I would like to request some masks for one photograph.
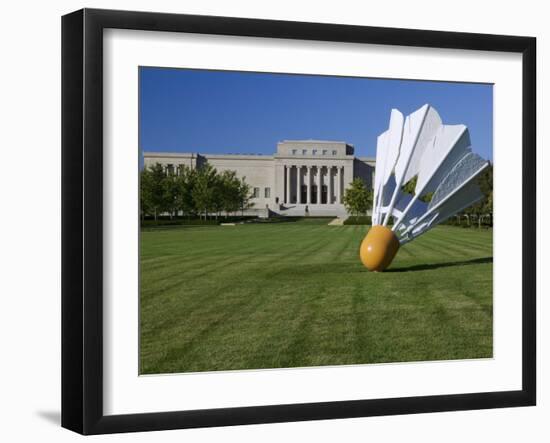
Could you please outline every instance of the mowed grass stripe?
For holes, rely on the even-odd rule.
[[[435,233],[440,235],[434,235],[428,238],[431,242],[436,244],[443,249],[452,248],[460,250],[463,250],[475,253],[481,251],[491,252],[492,248],[491,244],[488,245],[487,242],[481,239],[477,239],[463,238],[462,236],[458,236],[451,241],[450,241],[441,233]]]
[[[221,273],[218,271],[220,281],[225,281],[223,289],[225,290],[230,284],[232,279],[236,278],[240,281],[246,280],[240,274],[246,274],[259,264],[262,265],[262,262],[266,262],[269,258],[258,254],[257,258],[254,262],[241,257],[242,260],[236,260],[230,261],[224,260],[222,268],[225,269]],[[171,284],[169,288],[161,285],[161,289],[165,290],[177,285],[184,283],[180,280],[176,279],[175,284]],[[317,249],[323,246],[316,241],[311,241],[311,247]],[[235,273],[231,266],[231,265],[237,262],[239,263],[238,273]],[[222,288],[210,288],[206,287],[202,289],[214,291]],[[275,255],[284,255],[284,250]],[[203,263],[199,263],[199,267],[204,269]],[[257,248],[261,247],[262,243],[257,243]],[[197,275],[189,275],[186,277],[197,277]],[[209,318],[203,311],[204,318]],[[217,318],[214,318],[213,323],[217,323]],[[231,252],[230,248],[226,248],[229,254]],[[256,288],[252,288],[254,293],[258,290]],[[225,271],[229,272],[229,275],[225,276]],[[172,331],[175,333],[179,333],[182,331]],[[202,302],[208,303],[207,299]],[[302,253],[307,255],[307,251]],[[209,328],[213,329],[212,324]],[[186,279],[185,275],[182,280]],[[208,271],[212,271],[211,267]],[[155,283],[154,279],[151,283]],[[219,268],[216,265],[216,270]],[[172,272],[170,269],[168,273]]]
[[[398,272],[368,273],[358,261],[359,244],[366,232],[365,226],[326,226],[325,221],[312,221],[276,225],[250,225],[202,229],[197,236],[195,228],[142,234],[141,316],[141,373],[156,373],[351,364],[381,362],[486,357],[492,355],[492,263],[485,262],[443,267],[429,267],[435,264],[484,259],[491,250],[492,239],[491,232],[442,227],[437,228],[402,248],[393,267]],[[461,247],[461,241],[479,245],[475,248]],[[439,244],[446,239],[451,247],[442,249]],[[156,254],[159,262],[151,261]]]
[[[224,331],[224,324],[231,324],[231,322],[220,323],[216,317],[210,325],[206,320],[204,323],[208,328],[210,332],[205,335],[212,335],[219,334],[220,330]],[[231,277],[237,277],[238,281],[242,282],[243,280],[239,275],[233,275],[229,278],[222,274],[219,277],[227,282],[223,289],[227,290],[227,285],[231,286]],[[258,299],[259,288],[249,288],[252,292],[252,294],[246,294],[248,300],[254,301]],[[251,270],[246,268],[252,268],[256,263],[252,263],[250,261],[246,262],[248,266],[242,267],[241,273],[246,273]],[[313,248],[318,249],[322,247],[324,243],[317,243],[316,241]],[[204,319],[212,318],[207,311],[202,313]],[[240,311],[247,310],[247,305],[239,305],[238,307]],[[171,359],[170,357],[166,357],[162,360],[165,362]],[[193,337],[198,333],[195,330]],[[198,332],[204,335],[202,330]],[[177,333],[180,331],[174,331]],[[192,356],[192,353],[188,354]]]

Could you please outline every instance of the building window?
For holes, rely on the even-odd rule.
[[[270,188],[268,187],[267,186],[264,190],[264,198],[270,198]]]
[[[302,155],[306,155],[307,153],[307,149],[303,149],[302,151]]]
[[[337,155],[337,151],[336,150],[332,150],[332,154],[333,156]]]
[[[254,187],[253,190],[252,198],[259,198],[260,190],[260,188],[258,187]]]
[[[317,153],[317,149],[313,149],[312,152],[313,155],[316,155]]]
[[[297,150],[296,149],[292,149],[292,155],[296,155],[297,154]]]
[[[322,155],[327,155],[327,150],[323,150],[322,153]]]
[[[166,173],[170,175],[174,174],[174,165],[172,164],[168,164],[166,167]]]

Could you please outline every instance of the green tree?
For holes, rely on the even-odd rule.
[[[483,212],[488,215],[492,218],[493,210],[493,165],[491,164],[484,172],[479,179],[480,190],[484,193],[484,198],[481,203]]]
[[[166,202],[164,189],[165,185],[164,181],[166,177],[163,166],[157,162],[156,164],[148,168],[146,173],[144,175],[145,179],[144,183],[145,189],[146,204],[145,206],[149,212],[153,214],[156,221],[161,213],[167,210],[167,202]]]
[[[146,215],[152,215],[154,210],[152,193],[153,191],[152,180],[152,176],[151,171],[147,168],[143,168],[140,172],[140,212],[142,220],[144,219]]]
[[[364,215],[372,206],[372,198],[373,200],[372,192],[366,186],[362,179],[358,178],[355,178],[349,187],[344,191],[343,202],[348,212],[355,216]]]
[[[493,167],[492,164],[478,177],[477,182],[480,189],[484,195],[483,199],[462,212],[470,218],[475,218],[478,224],[478,228],[480,228],[483,219],[489,217],[489,224],[492,225],[493,209]]]
[[[213,181],[212,185],[214,190],[212,204],[212,210],[215,214],[217,220],[224,207],[225,195],[229,192],[228,188],[228,184],[226,180],[226,170],[221,174],[216,174]]]
[[[240,181],[238,186],[237,199],[238,204],[241,211],[241,215],[244,215],[244,211],[252,207],[254,203],[251,203],[251,190],[250,186],[246,182],[244,176]]]
[[[177,216],[178,208],[178,197],[179,189],[177,180],[177,176],[172,172],[167,173],[162,182],[162,194],[163,207],[169,214],[171,220],[173,216]]]
[[[181,164],[179,174],[176,179],[176,208],[189,218],[191,214],[197,213],[193,196],[193,189],[195,185],[196,177],[196,170]]]
[[[209,212],[211,212],[214,206],[215,196],[215,189],[217,177],[217,171],[211,165],[207,164],[206,165],[197,170],[196,177],[192,191],[192,196],[195,207],[200,214],[203,214],[205,219],[206,219]]]
[[[231,171],[225,170],[220,176],[220,202],[222,210],[226,212],[226,217],[232,212],[236,212],[240,207],[240,190],[241,182],[237,177],[235,171]]]
[[[416,175],[413,177],[404,185],[401,188],[404,193],[409,194],[414,196],[418,178],[418,175]],[[433,195],[432,191],[421,196],[417,199],[423,202],[428,203],[431,201]]]

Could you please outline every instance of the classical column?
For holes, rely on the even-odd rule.
[[[297,166],[296,169],[296,202],[297,204],[301,204],[301,170],[301,166]]]
[[[307,166],[307,203],[308,205],[311,204],[311,174],[312,168],[311,166]]]
[[[337,202],[338,204],[341,203],[342,192],[341,183],[341,168],[339,165],[337,168],[337,187],[336,185],[337,191]]]
[[[342,167],[342,174],[341,172],[342,177],[342,181],[341,188],[342,186],[341,197],[342,202],[343,200],[344,191],[345,185],[345,170],[344,172],[345,167],[343,165]]]
[[[290,204],[290,175],[291,169],[290,167],[285,165],[286,179],[286,199],[285,203],[287,204]]]
[[[327,175],[328,185],[327,200],[327,204],[332,204],[332,167],[330,166],[328,167],[327,168]]]
[[[321,166],[317,166],[317,204],[320,205],[321,203],[321,196],[323,187],[321,184]]]

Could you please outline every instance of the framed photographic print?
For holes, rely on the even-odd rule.
[[[535,405],[536,398],[535,285],[536,234],[535,120],[535,38],[236,18],[83,9],[62,19],[62,242],[62,426],[83,434],[93,434]]]

